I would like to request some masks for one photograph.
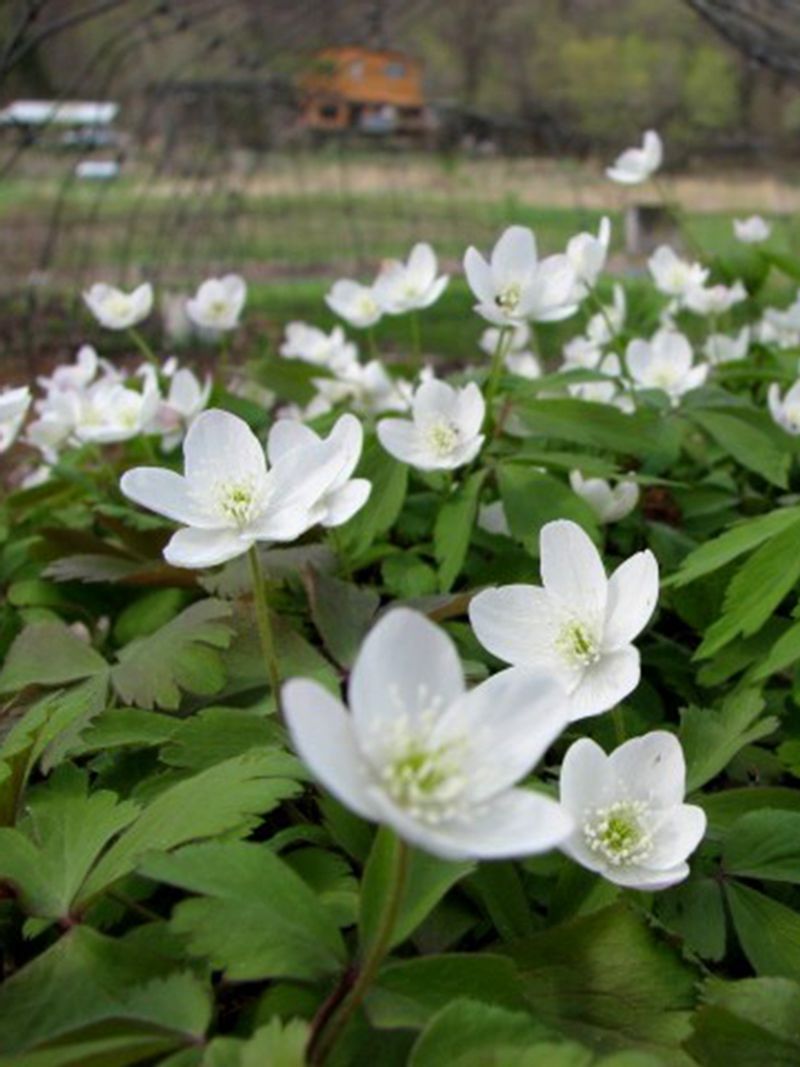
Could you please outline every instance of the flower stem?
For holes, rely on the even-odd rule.
[[[280,676],[273,634],[265,592],[265,580],[257,547],[254,543],[248,551],[257,623],[261,645],[278,714],[281,715],[280,685]]]
[[[412,349],[414,361],[414,371],[418,373],[421,368],[422,356],[421,339],[420,320],[418,311],[412,311],[410,315],[410,326],[412,342]]]
[[[500,328],[497,344],[492,359],[486,388],[485,399],[487,409],[490,413],[491,406],[498,388],[507,347],[506,342],[511,336],[511,327],[504,326]]]
[[[616,737],[617,744],[621,745],[627,740],[627,734],[622,710],[618,705],[611,710],[611,715]]]
[[[367,328],[367,337],[370,354],[371,359],[377,360],[380,358],[376,338],[374,327],[371,326]]]
[[[308,1064],[319,1067],[325,1062],[352,1017],[362,1003],[380,968],[389,948],[406,887],[410,853],[408,846],[396,836],[392,835],[393,848],[391,858],[390,885],[374,935],[367,945],[362,947],[363,957],[354,974],[347,972],[339,988],[324,1006],[313,1027],[307,1053]]]
[[[160,369],[159,361],[152,349],[140,332],[134,327],[130,327],[128,333],[131,339],[144,357],[156,370]]]

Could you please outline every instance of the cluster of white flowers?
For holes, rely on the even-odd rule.
[[[371,284],[365,285],[351,279],[341,279],[334,284],[325,299],[332,311],[354,328],[363,329],[372,327],[385,315],[398,315],[427,308],[437,301],[444,291],[449,281],[448,275],[439,275],[437,258],[430,244],[420,242],[414,246],[406,261],[396,260],[385,261]]]
[[[348,707],[313,680],[296,679],[285,684],[282,701],[294,746],[319,781],[341,802],[365,819],[388,825],[403,839],[445,859],[499,859],[540,853],[558,847],[584,866],[618,885],[645,890],[669,887],[689,875],[686,859],[704,836],[706,819],[702,809],[685,803],[685,761],[677,738],[659,730],[623,743],[610,756],[585,737],[571,744],[562,763],[559,801],[519,785],[569,723],[607,710],[635,688],[640,678],[639,655],[632,643],[656,608],[659,570],[650,551],[631,556],[608,580],[597,550],[576,524],[556,521],[543,528],[541,544],[543,587],[513,586],[482,592],[471,601],[470,620],[478,640],[511,666],[467,692],[457,650],[448,636],[422,615],[402,607],[391,610],[370,630],[348,681]]]

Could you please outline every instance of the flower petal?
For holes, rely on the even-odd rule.
[[[295,448],[319,442],[321,438],[310,428],[295,418],[281,418],[275,422],[269,432],[267,444],[267,452],[269,463],[273,465]]]
[[[557,660],[553,647],[557,622],[547,593],[539,587],[517,584],[482,591],[471,599],[468,618],[478,640],[492,655],[514,666],[533,667],[555,665]]]
[[[479,301],[488,305],[494,305],[496,291],[490,266],[479,252],[475,248],[469,247],[465,255],[463,264],[468,284]]]
[[[605,613],[608,582],[600,555],[590,538],[580,526],[568,520],[558,520],[547,524],[541,529],[540,540],[541,572],[544,586],[548,594],[555,597],[581,619],[601,621]]]
[[[381,794],[382,819],[394,828],[401,837],[425,851],[448,860],[513,858],[542,853],[558,846],[572,830],[573,824],[568,814],[555,802],[546,796],[524,789],[506,790],[461,819],[430,825],[414,819],[405,811]]]
[[[468,738],[469,750],[465,765],[465,773],[475,775],[470,794],[478,802],[512,786],[532,770],[568,723],[566,693],[549,673],[513,668],[495,675],[468,692],[451,705],[436,725],[432,735],[433,745],[452,739]]]
[[[706,831],[707,820],[705,812],[699,806],[682,804],[671,812],[654,833],[653,850],[647,857],[647,867],[659,871],[669,869],[685,861],[690,854],[697,848]]]
[[[639,652],[634,646],[627,646],[609,653],[602,654],[599,660],[585,669],[579,683],[570,693],[570,720],[575,721],[604,712],[621,702],[638,684],[641,674]]]
[[[192,497],[185,478],[178,474],[165,468],[149,467],[138,467],[124,473],[120,482],[120,488],[124,495],[139,505],[175,521],[187,525],[211,529],[220,527],[219,517],[207,516]]]
[[[415,425],[407,419],[384,418],[377,425],[376,432],[382,447],[392,456],[401,462],[425,469],[435,469],[435,458],[425,444]]]
[[[421,614],[405,608],[395,608],[386,613],[371,630],[363,643],[350,678],[348,696],[359,744],[366,748],[370,742],[380,742],[385,731],[397,728],[399,717],[406,715],[408,730],[419,729],[424,716],[426,728],[430,729],[430,718],[438,717],[465,691],[463,670],[454,645],[446,633]]]
[[[328,495],[324,501],[326,509],[325,517],[321,521],[321,525],[327,528],[336,527],[346,522],[363,507],[370,495],[372,487],[372,483],[365,479],[352,479],[343,486]]]
[[[358,750],[351,718],[342,703],[316,682],[305,679],[293,679],[285,684],[282,691],[282,701],[286,722],[294,748],[319,782],[340,802],[363,818],[374,820],[380,817],[368,793],[362,759]]]
[[[202,569],[220,564],[244,554],[254,541],[231,529],[203,529],[190,527],[178,530],[164,549],[164,556],[168,563],[174,566],[192,569]]]
[[[628,644],[644,629],[651,617],[657,603],[659,590],[659,567],[651,550],[645,550],[630,557],[615,570],[609,580],[603,643],[603,647],[609,650],[619,648]]]
[[[615,778],[625,783],[628,794],[634,799],[640,799],[660,808],[668,808],[682,804],[685,791],[685,760],[680,741],[672,734],[661,729],[630,740],[617,748],[609,757],[609,767]]]
[[[218,482],[228,482],[235,477],[262,479],[266,471],[266,462],[263,448],[245,421],[230,413],[215,408],[201,413],[188,430],[184,444],[185,474],[188,481],[202,490],[207,490],[211,484]]]
[[[602,748],[592,739],[584,737],[573,743],[567,751],[562,764],[559,779],[560,802],[577,821],[583,817],[587,809],[603,806],[606,790],[611,782],[608,770],[608,758]]]

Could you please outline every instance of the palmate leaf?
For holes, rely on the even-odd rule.
[[[119,652],[117,665],[112,668],[111,678],[115,689],[124,702],[141,707],[174,709],[179,706],[182,690],[198,695],[210,695],[220,690],[226,680],[218,649],[228,648],[234,630],[229,622],[232,614],[232,606],[217,599],[207,599],[191,605],[160,629],[147,637],[136,639]]]
[[[0,829],[0,879],[13,885],[27,914],[54,919],[69,919],[72,903],[90,869],[105,846],[139,815],[139,806],[130,801],[119,801],[115,794],[106,790],[88,794],[88,775],[66,765],[61,772],[54,773],[46,784],[30,792],[28,799],[29,814],[18,829]]]
[[[137,820],[104,852],[84,883],[74,905],[82,910],[108,887],[134,870],[148,853],[168,851],[188,842],[231,832],[246,830],[253,816],[266,814],[282,800],[295,795],[300,789],[297,779],[302,774],[295,759],[281,750],[264,748],[252,751],[217,764],[164,790],[143,810]]]
[[[364,637],[380,604],[380,597],[373,589],[357,587],[352,583],[321,573],[309,566],[305,570],[303,576],[312,618],[326,649],[336,662],[345,667],[351,667]]]
[[[39,1062],[28,1058],[36,1048],[90,1040],[90,1035],[97,1034],[99,1024],[108,1024],[103,1037],[116,1036],[123,1044],[149,1038],[164,1040],[164,1050],[190,1046],[202,1039],[210,1018],[210,998],[204,983],[186,973],[166,974],[170,962],[161,956],[100,934],[89,927],[77,925],[0,987],[0,1047],[6,1055],[8,1064]],[[86,1051],[83,1060],[42,1058],[42,1063],[74,1063],[76,1067],[93,1062]],[[128,1058],[109,1062],[138,1062]]]
[[[736,525],[716,538],[703,544],[687,556],[676,574],[666,578],[662,584],[680,586],[685,585],[718,569],[742,555],[758,547],[766,541],[788,529],[800,525],[800,507],[788,507],[778,509],[769,513]]]
[[[738,635],[748,636],[758,631],[800,579],[800,553],[797,549],[798,543],[797,530],[793,524],[761,546],[734,576],[726,590],[722,616],[707,629],[703,642],[695,654],[698,659],[708,658]]]
[[[743,816],[734,823],[726,838],[723,850],[723,865],[726,871],[734,876],[772,881],[800,883],[800,813],[765,809],[752,812]]]
[[[105,659],[84,640],[79,637],[64,623],[54,621],[35,623],[29,626],[16,638],[9,651],[0,676],[0,692],[7,693],[17,691],[31,685],[48,686],[59,686],[95,675],[106,673],[109,669]]]
[[[733,693],[722,705],[720,709],[689,707],[683,710],[681,718],[680,739],[684,749],[687,767],[687,793],[698,789],[720,773],[741,749],[774,731],[778,724],[777,719],[770,717],[758,719],[765,705],[759,690],[749,689]]]
[[[242,842],[216,842],[189,846],[170,856],[154,857],[142,866],[146,875],[201,895],[177,904],[170,924],[177,933],[187,938],[191,954],[208,957],[215,968],[223,968],[231,981],[278,977],[313,978],[336,972],[344,965],[345,949],[334,918],[300,876],[264,846]]]
[[[305,1051],[309,1036],[309,1024],[303,1019],[291,1019],[286,1022],[276,1016],[260,1028],[248,1039],[217,1037],[206,1047],[201,1067],[306,1067]],[[168,1063],[164,1067],[173,1067]],[[175,1067],[184,1067],[176,1063]]]
[[[537,1017],[571,1037],[607,1051],[630,1048],[651,1052],[672,1067],[691,1063],[679,1048],[689,1031],[689,1013],[695,1001],[696,973],[629,908],[619,903],[551,928],[504,949],[517,964],[528,1003]]]
[[[728,881],[725,885],[725,896],[735,929],[743,950],[755,971],[760,975],[788,977],[800,981],[800,915],[793,909],[754,889],[734,881]]]
[[[33,705],[9,732],[0,749],[0,825],[11,825],[15,820],[18,807],[29,777],[34,767],[40,760],[45,771],[56,764],[69,744],[92,719],[105,707],[108,683],[106,672],[101,672],[88,678],[67,690],[50,693]]]
[[[745,468],[758,474],[777,487],[786,489],[790,457],[773,424],[763,413],[748,409],[732,412],[730,408],[726,411],[692,409],[686,412],[687,417],[703,430],[729,455]]]
[[[701,1067],[717,1067],[721,1064],[731,1067],[752,1067],[756,1064],[772,1067],[794,1067],[800,1060],[800,1033],[796,1024],[800,1013],[800,984],[781,978],[743,979],[735,983],[710,981],[704,991],[704,1002],[693,1020],[693,1033],[687,1043],[687,1049]]]
[[[443,504],[438,513],[434,528],[434,553],[439,566],[439,579],[440,591],[447,592],[451,589],[463,566],[466,558],[477,513],[480,491],[486,476],[486,471],[478,471],[469,477]]]

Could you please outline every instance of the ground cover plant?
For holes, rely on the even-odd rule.
[[[231,360],[232,340],[247,314],[247,287],[235,274],[206,280],[182,309],[185,329],[215,354],[212,375],[150,344],[151,286],[126,292],[98,282],[83,295],[95,326],[72,363],[0,393],[0,439],[9,483],[0,514],[2,746],[0,750],[0,1064],[48,1067],[166,1064],[177,1067],[384,1063],[635,1067],[796,1063],[800,1057],[800,721],[797,714],[800,383],[800,298],[774,305],[770,284],[800,279],[800,265],[762,218],[736,220],[734,251],[658,248],[634,286],[603,277],[611,224],[571,237],[563,254],[540,257],[532,230],[510,226],[491,249],[463,255],[474,347],[437,354],[425,327],[451,282],[424,241],[370,279],[338,279],[325,293],[336,327],[289,321],[277,351],[257,347],[248,365]],[[622,184],[649,181],[661,159],[652,135],[609,171]],[[125,339],[133,358],[106,361],[103,343]]]

